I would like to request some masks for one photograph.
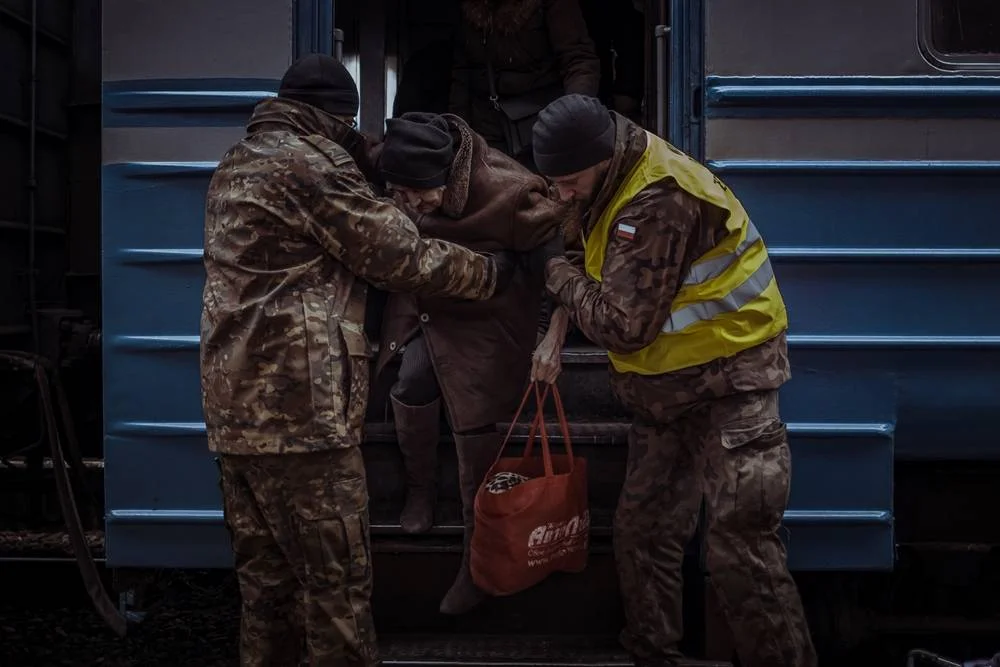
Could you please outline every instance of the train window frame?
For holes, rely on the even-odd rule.
[[[945,71],[1000,71],[1000,53],[990,54],[977,54],[947,53],[940,51],[934,46],[932,30],[932,0],[916,0],[917,6],[917,44],[919,52],[926,62],[933,67]]]

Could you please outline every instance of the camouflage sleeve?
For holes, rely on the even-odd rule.
[[[493,296],[496,280],[496,268],[492,259],[457,245],[439,240],[421,238],[417,229],[408,217],[387,201],[376,199],[358,169],[344,166],[325,186],[309,231],[325,249],[348,267],[353,273],[379,288],[390,291],[410,292],[426,297],[448,297],[483,301]]]
[[[567,309],[573,321],[588,339],[610,351],[623,354],[637,351],[652,343],[669,316],[671,303],[678,289],[679,275],[697,216],[696,200],[675,189],[667,196],[657,183],[642,192],[620,212],[611,226],[610,236],[602,269],[602,282],[596,282],[565,258],[555,258],[548,263],[546,288]]]

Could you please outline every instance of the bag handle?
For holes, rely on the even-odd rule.
[[[542,458],[546,477],[554,476],[554,470],[552,464],[550,446],[545,426],[544,413],[545,402],[551,390],[554,399],[559,426],[563,436],[564,444],[569,460],[570,472],[574,467],[574,459],[568,426],[560,394],[556,385],[546,384],[543,392],[538,382],[533,382],[527,387],[520,404],[511,420],[509,427],[499,448],[491,468],[500,460],[510,440],[512,433],[533,392],[536,400],[536,412],[530,423],[527,443],[524,450],[523,459],[531,456],[536,435],[540,435],[542,443]]]
[[[544,392],[540,394],[537,382],[528,390],[534,389],[536,398],[537,410],[529,428],[526,446],[522,455],[522,460],[529,458],[532,453],[535,436],[539,434],[542,442],[542,454],[544,473],[547,478],[555,475],[551,460],[550,446],[544,423],[544,402],[550,388],[547,384]]]
[[[528,401],[532,394],[532,390],[536,388],[533,383],[527,387],[520,404],[512,418],[508,429],[498,450],[492,466],[496,464],[502,456],[508,444],[514,428],[517,424],[520,417]],[[537,422],[541,414],[542,404],[538,402],[538,397],[536,391],[536,414],[530,423],[529,434],[529,444],[533,439]]]
[[[529,432],[528,441],[524,451],[524,458],[530,457],[533,451],[534,435],[536,428],[540,431],[543,448],[542,453],[547,475],[551,476],[551,457],[548,438],[544,418],[544,411],[545,401],[551,390],[556,410],[558,423],[563,439],[564,445],[569,461],[569,468],[572,472],[574,465],[574,455],[567,421],[558,388],[555,384],[547,385],[544,392],[539,395],[539,389],[536,382],[535,390],[538,403],[538,411]]]

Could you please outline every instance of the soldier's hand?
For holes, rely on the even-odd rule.
[[[509,251],[498,251],[492,255],[493,260],[496,268],[496,283],[494,291],[494,295],[499,294],[506,290],[509,286],[519,265],[516,254]]]

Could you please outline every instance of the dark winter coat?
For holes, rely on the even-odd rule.
[[[535,343],[543,284],[542,267],[530,267],[526,261],[509,288],[494,298],[476,303],[450,299],[424,298],[398,293],[389,295],[384,315],[377,373],[381,373],[395,354],[401,354],[406,343],[419,331],[424,334],[453,430],[460,432],[486,426],[509,418],[523,392]],[[548,240],[559,229],[567,209],[550,197],[546,182],[501,152],[491,148],[458,117],[445,114],[458,146],[449,174],[443,206],[438,213],[420,216],[415,222],[422,236],[445,239],[482,252],[502,250],[528,251]]]
[[[492,107],[486,65],[488,56],[492,61],[498,94],[503,97],[523,95],[533,91],[551,90],[552,99],[571,93],[598,96],[601,66],[577,0],[461,0],[461,25],[456,42],[449,107],[450,112],[460,116],[493,147],[502,148],[503,133],[499,113]]]

